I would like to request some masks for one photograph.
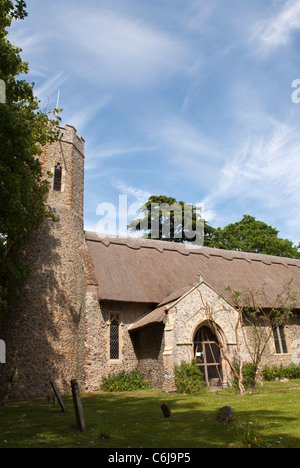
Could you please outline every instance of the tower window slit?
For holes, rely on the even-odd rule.
[[[62,168],[60,164],[61,163],[57,163],[54,170],[54,183],[53,187],[54,191],[61,191],[62,185]]]

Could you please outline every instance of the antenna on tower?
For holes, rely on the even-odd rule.
[[[57,109],[58,109],[60,96],[60,89],[58,89],[57,101],[56,108]]]

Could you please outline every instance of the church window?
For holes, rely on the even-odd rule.
[[[111,314],[110,321],[110,346],[109,350],[110,354],[110,358],[111,360],[115,360],[119,359],[120,347],[120,339],[119,335],[120,327],[120,322],[119,315],[117,314]]]
[[[61,163],[57,163],[54,170],[54,183],[53,187],[54,191],[61,191],[62,185],[62,168],[60,164]]]
[[[277,355],[278,354],[287,354],[288,352],[287,346],[285,333],[283,325],[281,325],[273,327],[273,332],[274,342]]]

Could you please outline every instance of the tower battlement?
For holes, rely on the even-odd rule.
[[[84,149],[85,141],[82,137],[77,134],[77,131],[75,127],[71,125],[66,124],[64,128],[59,126],[58,128],[60,132],[59,141],[62,141],[68,143],[73,144],[80,153],[84,156]]]
[[[65,125],[65,127],[58,127],[59,132],[59,136],[58,140],[51,144],[47,144],[44,148],[40,159],[44,177],[50,182],[49,191],[47,198],[47,205],[57,212],[73,209],[73,217],[81,220],[82,230],[83,232],[83,210],[84,188],[84,152],[85,140],[77,134],[77,130],[72,125]],[[49,178],[49,174],[52,174],[52,178]]]

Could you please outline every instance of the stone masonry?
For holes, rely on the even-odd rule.
[[[32,266],[32,275],[23,292],[23,301],[3,318],[0,324],[1,336],[7,346],[7,365],[1,365],[0,394],[4,393],[8,374],[12,369],[16,369],[17,373],[11,393],[11,398],[26,398],[46,395],[50,390],[49,379],[53,378],[62,392],[69,391],[70,380],[78,375],[77,364],[78,360],[77,351],[78,332],[84,312],[84,286],[82,265],[79,250],[84,241],[83,220],[84,149],[84,140],[76,134],[76,130],[67,124],[65,128],[60,128],[60,137],[58,142],[45,147],[41,158],[45,179],[48,171],[54,174],[54,167],[59,162],[62,168],[62,184],[61,191],[53,191],[53,180],[50,179],[50,189],[47,202],[60,220],[56,223],[46,220],[40,230],[36,233],[27,249],[28,260]]]

